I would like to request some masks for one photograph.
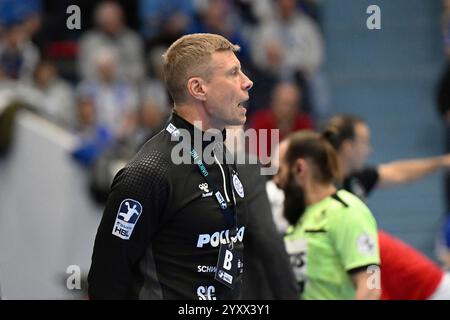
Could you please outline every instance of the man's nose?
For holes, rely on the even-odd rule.
[[[253,83],[244,73],[244,80],[242,85],[243,89],[243,90],[248,91],[252,88],[253,84]]]

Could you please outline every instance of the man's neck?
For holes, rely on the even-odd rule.
[[[175,110],[177,114],[193,125],[199,129],[203,131],[207,131],[209,129],[216,129],[222,131],[224,130],[225,126],[216,124],[212,121],[211,117],[207,114],[205,108],[201,107],[182,105],[175,105]]]
[[[336,187],[332,184],[328,184],[324,185],[323,184],[311,183],[305,192],[305,199],[307,206],[312,205],[319,202],[328,197],[332,195],[337,191]]]

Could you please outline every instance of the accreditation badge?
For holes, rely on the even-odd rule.
[[[221,244],[218,259],[217,265],[217,269],[215,275],[215,280],[223,284],[233,290],[236,282],[236,279],[241,272],[243,264],[242,259],[240,254],[234,247],[233,243],[228,244]]]

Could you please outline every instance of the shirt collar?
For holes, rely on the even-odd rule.
[[[212,140],[204,139],[203,138],[204,133],[205,135],[205,131],[200,131],[200,129],[196,127],[191,123],[185,119],[174,110],[169,120],[169,123],[171,123],[180,129],[180,128],[188,130],[191,135],[191,143],[193,144],[195,136],[199,136],[202,137],[202,144],[203,148],[204,148],[210,144],[216,142],[216,138],[214,136],[210,139]],[[220,142],[225,142],[226,136],[226,129],[225,129],[221,132],[222,136],[222,141]],[[196,135],[194,135],[194,132],[197,132]]]

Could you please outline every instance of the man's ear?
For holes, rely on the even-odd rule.
[[[297,176],[303,176],[306,172],[308,169],[308,165],[306,160],[302,158],[299,158],[295,161],[294,166],[294,174]]]
[[[340,152],[343,154],[347,155],[352,153],[352,140],[348,139],[347,139],[343,141],[340,148]]]
[[[199,77],[193,77],[188,80],[187,87],[187,89],[190,95],[194,98],[201,101],[206,101],[205,80]]]

